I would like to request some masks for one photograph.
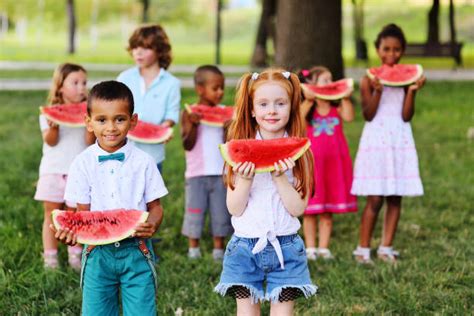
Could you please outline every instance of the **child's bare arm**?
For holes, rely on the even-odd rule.
[[[198,127],[200,117],[196,114],[190,114],[184,109],[181,116],[181,133],[183,144],[184,149],[188,151],[192,149],[196,143],[197,137],[197,125]]]
[[[242,215],[247,205],[255,171],[255,164],[248,162],[238,163],[233,169],[235,176],[235,185],[233,190],[230,188],[227,189],[227,195],[226,200],[228,209],[230,214],[237,217]]]
[[[167,119],[169,120],[165,120],[161,125],[165,127],[172,127],[176,124],[175,123],[173,120]]]
[[[355,116],[354,111],[354,107],[352,102],[350,96],[345,96],[341,101],[341,103],[338,109],[339,114],[344,121],[349,122],[353,121]]]
[[[43,131],[42,135],[43,137],[43,141],[50,146],[56,146],[59,141],[59,125],[53,122],[48,120],[48,122],[49,128]]]
[[[379,104],[383,88],[383,86],[376,77],[373,81],[366,76],[364,76],[361,81],[361,86],[362,108],[362,112],[365,120],[370,121],[375,117]]]
[[[297,217],[303,214],[308,202],[308,197],[302,198],[299,192],[295,188],[292,183],[289,182],[285,172],[295,167],[295,162],[290,158],[286,158],[288,159],[281,160],[277,163],[275,163],[275,170],[272,174],[272,178],[276,186],[278,192],[285,207],[291,215]]]
[[[147,207],[149,215],[147,221],[144,223],[138,224],[132,237],[151,238],[156,231],[160,226],[163,219],[163,209],[159,199],[157,199],[148,203],[147,202]]]
[[[304,122],[307,115],[310,111],[312,107],[313,106],[314,106],[316,101],[316,97],[314,93],[308,88],[304,85],[301,85],[302,90],[304,97],[304,99],[300,106],[300,113],[303,120]]]
[[[417,80],[414,84],[410,85],[406,90],[407,90],[404,101],[402,112],[402,119],[406,122],[410,122],[413,117],[415,110],[415,100],[416,92],[423,87],[424,84],[426,80],[425,76],[422,76],[421,78]]]

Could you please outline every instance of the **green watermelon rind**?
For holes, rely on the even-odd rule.
[[[59,125],[67,127],[76,128],[85,127],[85,121],[83,121],[80,123],[71,123],[60,120],[57,119],[51,116],[43,110],[47,107],[41,106],[39,108],[40,113],[45,116],[48,120],[53,122]]]
[[[310,85],[306,84],[302,84],[303,86],[307,86],[317,98],[324,100],[331,101],[339,100],[349,95],[353,90],[354,84],[354,80],[351,78],[347,78],[345,79],[341,79],[341,81],[343,80],[347,85],[347,89],[344,91],[338,94],[332,95],[322,94],[315,91],[310,88]]]
[[[204,125],[210,126],[213,127],[222,127],[224,126],[224,122],[220,123],[210,121],[203,119],[201,119],[200,122],[201,123]],[[184,104],[185,108],[188,113],[191,114],[192,112],[191,106],[187,104]]]
[[[423,67],[419,64],[415,64],[417,71],[415,75],[409,79],[408,80],[395,82],[381,79],[379,77],[379,80],[382,85],[396,87],[400,87],[409,85],[417,81],[423,74]],[[373,68],[370,68],[369,67],[366,71],[367,76],[371,79],[373,80],[376,76],[369,71]]]
[[[133,131],[131,131],[127,134],[127,138],[131,140],[139,143],[150,144],[158,144],[166,142],[171,137],[173,133],[173,128],[169,127],[164,135],[160,137],[156,138],[144,138],[136,136],[133,135]]]
[[[129,237],[134,233],[136,229],[132,228],[113,238],[105,239],[90,239],[78,237],[77,239],[77,243],[88,245],[104,245],[109,244],[120,241]],[[59,229],[61,226],[57,220],[57,218],[61,213],[66,211],[55,209],[52,213],[52,218],[53,224],[56,229]],[[148,212],[142,212],[141,216],[137,222],[137,224],[146,222],[148,216]]]
[[[230,156],[227,149],[227,143],[225,144],[220,144],[219,147],[220,152],[223,158],[226,162],[226,163],[232,167],[235,167],[237,164],[237,162],[233,161]],[[301,157],[309,148],[311,144],[310,140],[308,138],[307,141],[304,146],[302,146],[300,150],[291,157],[288,157],[295,161]],[[271,166],[259,168],[256,168],[255,171],[256,174],[262,173],[271,172],[275,170],[275,168],[273,165]]]

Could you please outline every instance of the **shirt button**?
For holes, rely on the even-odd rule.
[[[114,246],[118,248],[119,246],[120,248],[120,242],[116,242],[115,241]]]

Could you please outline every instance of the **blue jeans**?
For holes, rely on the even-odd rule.
[[[83,268],[82,275],[83,292],[82,315],[119,315],[119,288],[122,296],[123,315],[156,315],[156,272],[153,265],[153,252],[150,240],[145,241],[151,253],[150,259],[146,258],[138,248],[138,240],[134,238],[129,238],[116,243],[95,247],[88,256],[83,255]]]
[[[264,250],[255,254],[251,252],[259,238],[245,238],[233,236],[227,245],[223,263],[223,269],[219,283],[214,290],[222,295],[226,295],[228,290],[234,286],[242,286],[249,290],[253,302],[268,300],[273,302],[278,301],[281,291],[286,288],[298,288],[306,298],[313,295],[317,292],[317,287],[313,285],[310,278],[305,249],[303,241],[298,234],[283,236],[278,236],[283,255],[285,268],[282,269],[276,253],[272,245],[268,243]],[[266,281],[266,286],[265,293],[263,285]]]

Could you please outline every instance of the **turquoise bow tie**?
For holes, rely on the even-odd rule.
[[[113,160],[124,161],[125,157],[125,154],[123,153],[112,153],[114,154],[104,155],[100,155],[98,156],[98,160],[99,162],[103,162],[109,160]]]

